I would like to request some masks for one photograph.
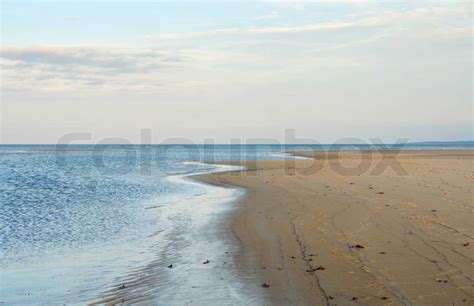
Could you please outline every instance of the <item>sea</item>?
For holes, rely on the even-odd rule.
[[[0,145],[0,303],[7,305],[44,304],[82,304],[126,297],[127,301],[170,305],[177,304],[216,304],[266,303],[267,298],[259,286],[261,280],[253,268],[238,270],[236,260],[240,245],[229,224],[230,214],[238,208],[238,201],[246,192],[238,188],[205,184],[191,178],[195,175],[223,171],[239,171],[243,167],[218,164],[228,161],[292,159],[287,152],[306,150],[399,149],[474,150],[474,142],[445,142],[396,145],[176,145]]]

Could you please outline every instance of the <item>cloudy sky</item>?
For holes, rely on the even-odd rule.
[[[44,2],[36,1],[2,1],[1,102],[2,143],[56,143],[65,134],[76,132],[92,132],[92,143],[111,137],[120,137],[134,143],[139,143],[140,129],[151,129],[152,141],[158,143],[171,137],[183,137],[198,142],[211,137],[216,142],[228,142],[233,138],[241,138],[243,142],[251,138],[284,139],[285,129],[295,129],[297,137],[306,137],[328,144],[343,137],[357,137],[365,141],[375,137],[391,143],[401,136],[414,141],[439,140],[472,140],[472,68],[472,6],[470,1],[351,1],[316,2],[197,2],[67,1]]]

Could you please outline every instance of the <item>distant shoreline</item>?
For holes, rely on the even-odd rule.
[[[31,143],[5,143],[0,145],[0,147],[23,146],[29,147],[36,146],[55,146],[62,147],[66,146],[75,147],[80,147],[95,146],[99,147],[116,146],[124,147],[131,146],[173,146],[177,145],[188,146],[243,146],[248,145],[252,146],[259,145],[275,145],[275,143],[255,143],[241,144],[219,143],[212,144],[200,143],[187,144],[179,143],[154,143],[150,144],[130,143],[127,144],[113,143],[108,144],[98,143],[63,144],[59,143],[41,143],[37,144]],[[419,145],[426,146],[433,145],[437,146],[444,145],[465,145],[474,146],[474,140],[466,140],[464,141],[426,141],[402,143],[357,143],[320,143],[316,144],[312,143],[292,143],[288,144],[282,143],[277,145],[282,146],[293,146],[297,145],[306,146],[348,146],[352,145],[367,146],[379,145],[394,146],[415,146]]]

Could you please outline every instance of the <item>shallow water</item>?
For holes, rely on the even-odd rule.
[[[149,148],[111,147],[98,149],[90,146],[58,151],[52,146],[9,147],[0,152],[1,171],[0,198],[2,204],[1,219],[1,293],[2,301],[9,304],[62,302],[77,303],[95,300],[111,289],[133,277],[133,272],[152,267],[151,273],[159,275],[161,281],[153,280],[153,288],[158,289],[160,296],[173,296],[176,301],[189,296],[188,283],[203,284],[205,274],[208,283],[218,284],[217,280],[211,280],[215,272],[204,270],[194,273],[190,267],[197,264],[200,269],[204,259],[213,260],[206,268],[213,267],[219,255],[229,257],[235,249],[230,239],[217,240],[218,235],[225,235],[225,229],[218,229],[217,224],[232,207],[231,203],[241,194],[241,190],[212,186],[190,181],[187,176],[193,174],[235,169],[230,167],[184,162],[188,161],[240,159],[244,154],[246,159],[264,158],[270,152],[264,148],[244,152],[227,148],[209,149],[183,147]],[[140,294],[152,297],[155,291],[146,291],[147,282],[135,281],[140,284]],[[170,264],[175,265],[171,271],[160,269]],[[214,288],[214,299],[220,293]],[[186,282],[178,280],[186,274]],[[174,289],[167,294],[167,285]],[[233,289],[239,285],[233,280]],[[223,295],[232,292],[226,289]]]
[[[2,303],[15,304],[85,303],[102,299],[126,298],[135,301],[172,301],[177,304],[192,302],[205,303],[222,300],[232,303],[258,303],[266,301],[258,285],[260,280],[250,266],[248,271],[235,269],[234,255],[238,252],[239,245],[226,222],[230,213],[237,207],[235,200],[243,194],[242,190],[202,184],[190,179],[190,175],[212,171],[237,170],[230,167],[198,163],[204,161],[251,160],[292,158],[282,153],[286,151],[321,148],[321,146],[269,146],[265,145],[233,146],[82,146],[64,147],[32,146],[0,146],[0,201],[1,259],[0,295]]]

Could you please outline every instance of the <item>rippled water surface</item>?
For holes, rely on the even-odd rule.
[[[193,244],[178,245],[200,232],[209,236],[210,220],[230,207],[224,203],[236,198],[242,191],[228,189],[191,182],[183,177],[189,174],[221,170],[216,166],[188,161],[216,161],[265,158],[276,150],[268,147],[257,147],[244,151],[226,146],[222,147],[168,146],[162,147],[98,146],[55,147],[51,146],[2,146],[0,152],[1,250],[1,298],[5,303],[81,302],[94,300],[132,271],[140,269],[186,249],[192,253],[200,239],[193,239]],[[206,244],[210,253],[218,245]]]

